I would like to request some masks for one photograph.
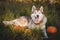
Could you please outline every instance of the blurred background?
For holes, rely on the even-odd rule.
[[[58,31],[54,34],[52,34],[48,33],[49,39],[47,40],[60,40],[60,0],[0,0],[0,40],[24,40],[22,37],[24,37],[19,34],[14,33],[16,34],[14,34],[8,27],[4,27],[6,26],[2,23],[2,21],[7,20],[12,20],[17,18],[21,16],[30,16],[31,12],[32,5],[36,5],[34,6],[39,7],[42,5],[44,7],[44,11],[43,14],[45,14],[46,18],[47,16],[48,21],[46,26],[48,27],[51,26],[55,26],[56,27]],[[19,35],[17,36],[14,35]],[[17,39],[15,39],[15,38],[16,38]]]

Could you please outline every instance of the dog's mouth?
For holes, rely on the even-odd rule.
[[[40,22],[39,18],[36,18],[34,22],[35,24],[39,24]]]

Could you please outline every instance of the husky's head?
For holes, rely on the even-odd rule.
[[[33,4],[32,8],[32,12],[31,17],[33,21],[35,24],[39,24],[43,18],[43,13],[42,15],[43,11],[43,6],[41,6],[37,11],[37,9]]]

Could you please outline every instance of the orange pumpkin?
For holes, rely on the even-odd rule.
[[[50,33],[56,33],[57,32],[57,28],[54,26],[50,26],[47,28],[47,32]]]

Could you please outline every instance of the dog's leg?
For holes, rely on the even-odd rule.
[[[42,30],[43,35],[44,37],[42,38],[48,38],[47,34],[45,25],[43,25],[41,30]],[[44,27],[44,28],[43,29],[43,27]]]

